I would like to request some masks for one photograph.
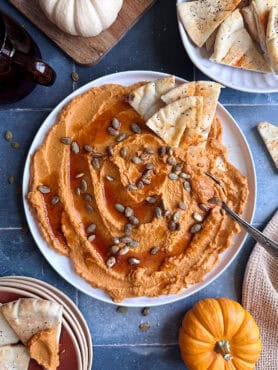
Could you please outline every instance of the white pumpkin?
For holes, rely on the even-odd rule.
[[[40,6],[48,18],[61,29],[67,33],[80,36],[89,37],[98,35],[104,30],[111,26],[116,19],[119,12],[123,4],[123,0],[39,0]]]

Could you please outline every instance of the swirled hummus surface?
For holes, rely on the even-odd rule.
[[[178,293],[183,289],[202,280],[218,261],[219,254],[231,244],[232,236],[240,230],[235,222],[209,201],[213,197],[222,197],[235,212],[242,213],[248,194],[247,179],[227,161],[226,147],[221,144],[222,136],[221,124],[215,116],[206,145],[197,155],[183,138],[178,148],[170,148],[148,128],[140,117],[126,101],[126,96],[139,84],[131,86],[109,85],[97,87],[74,99],[64,108],[57,122],[50,130],[41,146],[32,158],[29,202],[44,238],[58,253],[69,256],[76,272],[92,285],[104,289],[117,303],[127,297],[146,296],[155,296]],[[217,184],[204,173],[209,173],[220,179],[223,187]]]

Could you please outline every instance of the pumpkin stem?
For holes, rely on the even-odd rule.
[[[230,352],[230,344],[228,340],[220,340],[216,342],[215,349],[216,352],[222,354],[224,360],[229,361],[233,358]]]

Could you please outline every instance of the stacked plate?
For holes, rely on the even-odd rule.
[[[60,363],[59,370],[91,370],[93,357],[91,336],[85,320],[77,307],[67,296],[57,289],[42,281],[28,277],[16,276],[0,277],[0,302],[3,303],[15,300],[22,297],[28,297],[45,299],[57,302],[63,306],[63,323],[60,341]],[[29,370],[40,369],[37,364],[30,362]]]

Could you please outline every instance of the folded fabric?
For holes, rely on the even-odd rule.
[[[246,269],[244,278],[242,296],[242,304],[253,316],[257,323],[260,329],[261,337],[263,348],[262,354],[260,359],[256,366],[256,370],[273,370],[278,368],[278,259],[271,255],[262,247],[257,243],[249,259]],[[274,240],[278,241],[278,210],[264,231],[266,235]]]

